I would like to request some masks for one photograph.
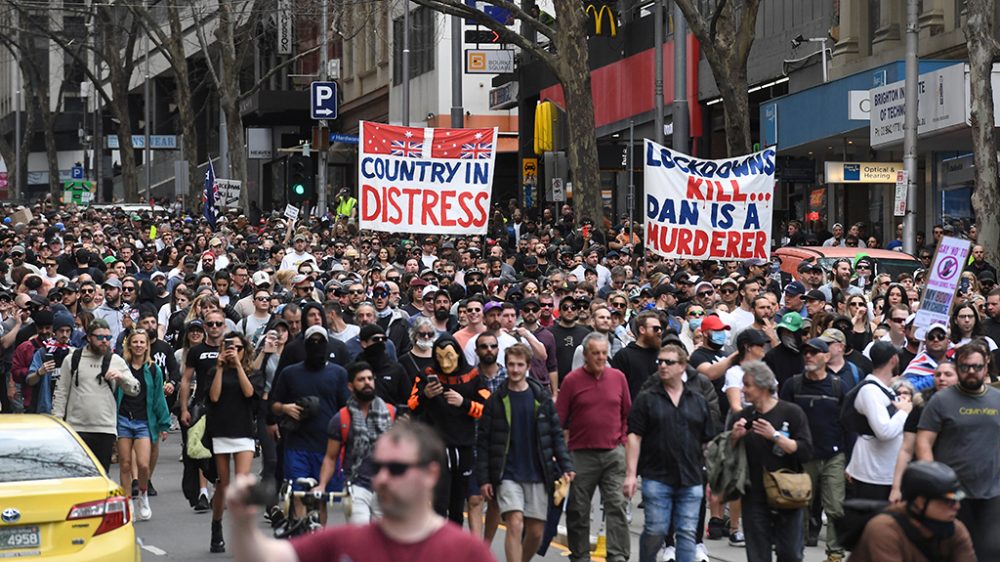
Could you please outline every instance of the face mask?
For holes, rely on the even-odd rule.
[[[326,364],[327,358],[327,341],[314,337],[306,340],[304,345],[306,354],[305,365],[311,370],[317,370]]]
[[[709,342],[715,347],[721,347],[725,344],[726,340],[726,335],[725,331],[711,331],[709,337]]]
[[[954,521],[940,521],[927,518],[925,514],[919,514],[910,509],[909,512],[924,526],[931,531],[936,539],[947,539],[953,536],[955,531],[955,525]]]
[[[484,292],[483,291],[483,286],[479,284],[468,284],[466,288],[466,293],[470,296]]]
[[[780,336],[781,344],[793,351],[798,351],[798,339],[794,334],[786,332],[782,332]]]
[[[433,340],[427,340],[422,338],[418,339],[415,345],[420,349],[425,351],[431,349],[433,346]]]
[[[703,318],[693,318],[688,320],[688,326],[691,331],[696,331],[700,328]]]
[[[449,318],[450,314],[447,309],[435,309],[434,314],[435,319],[439,321],[445,321]]]
[[[377,342],[369,345],[364,351],[365,355],[371,357],[384,357],[386,350],[386,346],[385,342]]]

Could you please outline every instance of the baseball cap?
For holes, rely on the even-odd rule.
[[[730,326],[726,324],[716,315],[709,315],[704,318],[701,325],[702,332],[726,330],[730,330]]]
[[[936,322],[929,325],[925,333],[925,334],[929,334],[934,330],[941,329],[947,337],[949,333],[949,329],[947,325],[939,322]]]
[[[822,268],[817,262],[809,260],[803,260],[798,264],[797,268],[797,272],[816,271],[822,272]]]
[[[502,303],[498,301],[488,301],[484,306],[483,313],[486,314],[493,310],[502,308]]]
[[[120,289],[122,288],[122,284],[120,280],[116,278],[112,277],[107,279],[102,283],[102,287],[110,287]]]
[[[304,242],[307,241],[306,237],[302,234],[298,234],[293,237],[293,242],[297,242],[302,241]]]
[[[803,344],[806,346],[819,351],[825,353],[829,352],[829,348],[827,342],[820,338],[813,338],[808,340]]]
[[[166,274],[161,271],[157,271],[151,274],[150,278],[151,280],[159,277],[166,278]]]
[[[309,339],[311,337],[318,334],[322,336],[324,340],[328,339],[328,333],[326,329],[321,325],[317,324],[309,327],[305,332],[305,339]]]
[[[385,330],[381,326],[376,323],[368,324],[362,327],[359,332],[359,340],[364,341],[368,340],[377,335],[385,335]]]
[[[409,282],[409,289],[427,287],[429,284],[424,280],[418,277],[413,279]]]
[[[834,328],[828,328],[818,338],[828,343],[839,343],[843,344],[846,343],[846,338],[844,334],[841,330]]]
[[[714,291],[714,287],[711,282],[707,281],[700,281],[695,287],[695,292],[696,294],[707,288],[708,289]]]
[[[308,276],[301,274],[296,274],[292,279],[292,284],[295,285],[304,284],[310,282],[310,280]]]
[[[812,289],[805,294],[805,300],[814,300],[826,302],[826,298],[825,294],[821,291],[817,289]]]
[[[253,274],[252,279],[253,284],[256,286],[270,285],[270,276],[266,272],[262,271],[258,271]]]
[[[793,281],[787,285],[784,290],[785,294],[793,296],[803,296],[806,292],[805,286],[799,281]]]
[[[421,293],[421,298],[426,299],[427,297],[435,295],[439,289],[436,285],[426,285],[423,289]]]
[[[766,345],[771,342],[769,339],[762,331],[750,328],[739,333],[736,338],[736,344],[737,348],[744,346]]]
[[[803,317],[797,312],[789,312],[784,314],[780,323],[776,325],[776,329],[785,329],[794,333],[798,332],[803,327]]]
[[[744,260],[743,264],[744,268],[753,267],[760,267],[768,265],[768,261],[762,258],[749,258],[751,259]]]

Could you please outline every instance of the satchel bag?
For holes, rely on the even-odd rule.
[[[212,456],[212,451],[205,447],[203,440],[206,431],[207,419],[205,416],[201,416],[190,428],[187,437],[186,450],[188,458],[199,460],[210,459]]]
[[[812,482],[810,476],[805,473],[796,473],[786,469],[771,472],[765,471],[763,475],[764,487],[768,504],[773,509],[797,509],[809,506],[812,499]]]

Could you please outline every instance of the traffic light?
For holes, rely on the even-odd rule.
[[[308,201],[315,202],[315,173],[312,158],[296,154],[288,156],[286,173],[287,185],[287,203],[298,205]]]

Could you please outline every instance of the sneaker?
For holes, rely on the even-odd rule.
[[[844,562],[844,555],[841,553],[828,553],[825,562]]]
[[[138,519],[143,521],[151,519],[151,509],[149,504],[148,493],[140,493],[137,500],[138,508]]]
[[[202,513],[210,510],[211,508],[210,502],[208,496],[204,494],[200,494],[195,506],[194,507],[194,511],[198,513]]]
[[[661,551],[661,555],[658,559],[662,562],[676,562],[676,550],[674,546],[667,546]]]
[[[150,479],[147,484],[147,492],[148,496],[153,497],[157,497],[158,493],[154,487],[153,483]]]
[[[720,540],[724,535],[726,530],[724,519],[713,517],[708,521],[708,531],[707,538],[711,540]]]
[[[133,480],[131,484],[131,497],[135,497],[139,495],[139,482],[137,479],[133,479]]]
[[[730,546],[735,547],[745,547],[745,538],[743,532],[738,530],[734,530],[730,532],[729,540],[728,541]]]
[[[695,556],[694,558],[696,562],[710,562],[710,561],[706,546],[702,543],[696,543]]]

